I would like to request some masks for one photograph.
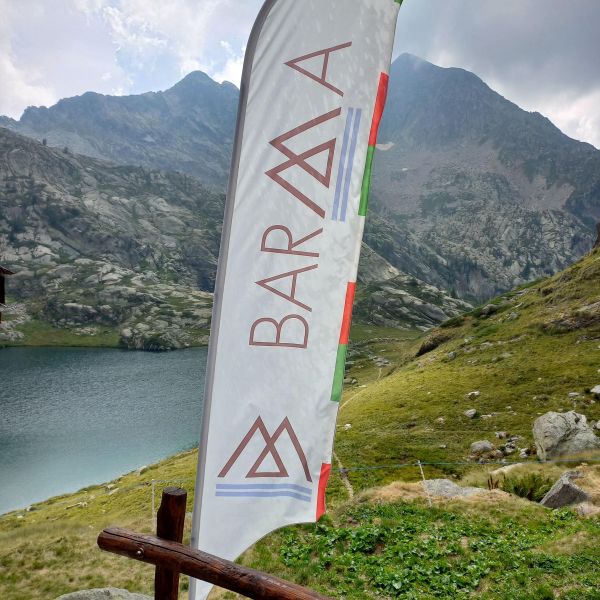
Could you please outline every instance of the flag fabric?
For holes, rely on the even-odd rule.
[[[270,0],[265,3],[254,26],[246,52],[237,125],[215,293],[192,533],[192,546],[231,560],[267,533],[287,524],[315,521],[323,514],[337,413],[341,395],[360,247],[368,205],[371,170],[380,119],[384,108],[396,20],[400,3],[394,0]],[[210,586],[192,580],[190,598],[205,598]]]

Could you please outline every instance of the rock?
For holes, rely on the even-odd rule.
[[[482,308],[481,313],[481,314],[485,316],[489,316],[497,312],[498,310],[498,306],[493,304],[489,304]]]
[[[475,409],[467,409],[463,414],[470,419],[472,419],[476,417],[477,415],[477,410]]]
[[[446,357],[448,361],[451,361],[456,359],[457,355],[458,354],[454,351],[452,351],[448,353]]]
[[[591,517],[595,517],[596,515],[600,514],[600,507],[597,506],[590,502],[584,502],[579,504],[574,508],[577,514],[585,518]]]
[[[578,471],[567,471],[561,476],[539,503],[549,508],[557,508],[589,501],[589,497],[582,489],[572,482],[572,479],[578,478],[582,476]]]
[[[594,394],[600,394],[600,385],[597,385],[592,388],[591,388],[590,392]]]
[[[508,435],[507,432],[503,431],[499,431],[495,432],[496,439],[503,439],[507,438]]]
[[[573,411],[565,413],[548,412],[535,420],[533,427],[533,436],[539,458],[543,460],[589,450],[600,449],[600,439],[594,433],[587,423],[586,417]]]
[[[436,423],[443,424],[445,423],[445,417],[441,416],[435,419],[435,421]]]
[[[352,427],[353,426],[349,423],[346,423],[344,426],[344,430],[347,431],[351,429]]]
[[[471,444],[470,450],[472,455],[478,456],[486,453],[494,451],[495,448],[491,442],[487,440],[480,440],[482,441],[477,441]]]
[[[472,495],[481,493],[486,491],[486,489],[474,487],[462,487],[448,479],[434,479],[424,481],[423,485],[428,494],[433,496],[450,498],[455,497],[467,497]]]
[[[470,392],[466,395],[470,398],[476,398],[480,396],[481,392],[477,390],[475,391]]]
[[[124,589],[110,588],[101,588],[75,592],[60,596],[55,600],[152,600],[149,596],[135,593],[131,593]]]
[[[569,398],[575,398],[580,396],[581,395],[577,392],[569,392],[568,394]]]

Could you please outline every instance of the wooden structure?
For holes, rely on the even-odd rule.
[[[184,574],[213,584],[253,599],[270,600],[327,600],[324,596],[295,584],[191,548],[182,544],[187,495],[184,490],[177,488],[168,488],[163,491],[161,504],[157,516],[157,537],[133,532],[122,529],[106,529],[98,536],[98,545],[103,550],[155,565],[155,600],[178,600],[179,575]]]
[[[0,267],[0,308],[6,304],[6,277],[14,274],[15,273],[1,266]],[[2,313],[0,309],[0,324],[2,321]]]

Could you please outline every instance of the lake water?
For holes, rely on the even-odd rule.
[[[198,444],[207,350],[202,348],[163,353],[130,352],[112,349],[38,348],[0,349],[0,514],[64,493],[75,491],[85,486],[110,480],[125,473]]]

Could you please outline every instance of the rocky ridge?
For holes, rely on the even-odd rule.
[[[405,53],[392,64],[388,101],[381,127],[379,150],[375,159],[371,208],[365,234],[365,243],[397,269],[466,300],[479,302],[530,280],[550,275],[574,262],[591,248],[600,214],[600,150],[568,138],[539,113],[528,113],[496,93],[475,75],[461,69],[441,68]],[[113,97],[90,93],[63,100],[51,108],[29,108],[19,121],[0,117],[0,125],[54,146],[123,164],[182,171],[224,191],[239,91],[230,84],[218,84],[202,73],[194,72],[167,91],[123,97]]]
[[[206,342],[219,246],[224,197],[200,185],[195,179],[181,174],[121,166],[51,148],[0,127],[0,259],[17,273],[9,281],[9,292],[27,318],[72,331],[75,336],[95,336],[112,328],[119,333],[120,344],[130,348],[154,350],[178,348]],[[387,282],[379,286],[377,299],[385,305],[385,324],[408,328],[433,326],[467,305],[422,282],[407,278],[366,246],[361,263],[361,282],[375,287],[381,279]],[[11,317],[0,331],[0,343],[27,343],[21,322]],[[374,311],[372,322],[384,322]]]

